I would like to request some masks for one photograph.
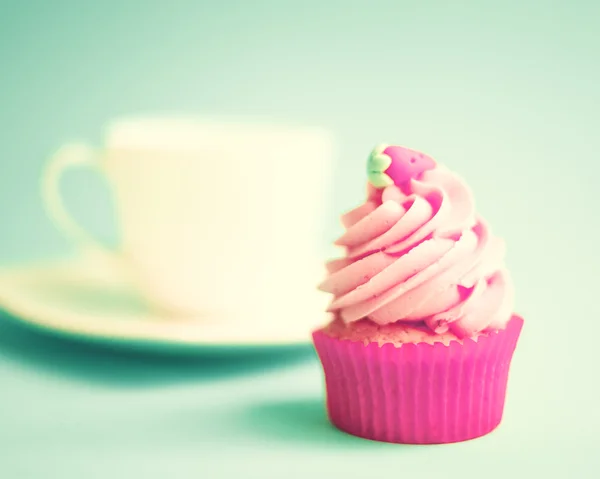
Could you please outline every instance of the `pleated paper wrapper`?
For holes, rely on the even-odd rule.
[[[523,325],[522,317],[513,316],[505,329],[481,335],[475,340],[452,341],[449,345],[420,343],[397,346],[390,344],[383,345],[336,339],[320,331],[313,332],[314,343],[325,372],[328,414],[331,421],[336,427],[350,434],[373,440],[409,444],[435,444],[459,442],[485,435],[495,429],[502,419],[510,363]]]

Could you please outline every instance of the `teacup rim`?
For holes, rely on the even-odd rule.
[[[311,144],[330,149],[334,146],[334,135],[324,126],[302,124],[286,121],[277,121],[272,117],[252,115],[196,115],[190,114],[164,113],[162,114],[141,114],[118,117],[108,121],[105,127],[105,146],[111,150],[181,150],[192,151],[204,149],[209,145],[214,144],[215,137],[224,138],[232,138],[232,142],[258,138],[265,141],[280,142],[298,142]]]

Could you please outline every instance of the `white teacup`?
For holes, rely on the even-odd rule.
[[[287,311],[313,300],[313,292],[320,273],[319,241],[325,188],[332,167],[333,145],[330,135],[322,130],[250,123],[217,122],[199,119],[166,117],[117,120],[109,126],[105,148],[96,150],[83,144],[70,144],[60,149],[50,162],[42,182],[44,200],[50,214],[60,229],[84,248],[102,249],[133,278],[147,298],[160,307],[178,313],[198,315],[206,318],[232,316],[237,318],[278,315],[285,322]],[[122,241],[117,251],[107,251],[75,222],[64,207],[59,190],[59,180],[65,169],[74,166],[91,166],[99,169],[107,178],[115,198]]]

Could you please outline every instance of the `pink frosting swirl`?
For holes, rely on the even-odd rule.
[[[335,243],[346,248],[345,257],[327,263],[329,275],[319,288],[335,295],[328,309],[347,323],[367,318],[381,325],[397,322],[415,323],[422,322],[434,332],[440,334],[450,331],[460,337],[471,336],[483,331],[503,328],[511,317],[513,304],[513,289],[511,280],[504,266],[504,242],[491,235],[489,227],[475,212],[471,191],[459,177],[439,165],[398,186],[393,184],[382,189],[369,187],[367,202],[341,217],[346,231]]]

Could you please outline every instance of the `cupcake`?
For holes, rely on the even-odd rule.
[[[463,441],[487,434],[497,427],[502,417],[510,362],[524,321],[513,313],[513,284],[504,264],[504,242],[491,234],[489,225],[476,213],[471,192],[463,180],[425,154],[399,146],[379,145],[370,155],[367,166],[368,180],[366,202],[341,217],[345,231],[335,243],[345,249],[345,255],[327,263],[328,276],[319,288],[333,296],[329,308],[331,322],[313,333],[314,343],[325,373],[328,415],[333,424],[345,432],[372,440],[412,444],[437,444]]]

